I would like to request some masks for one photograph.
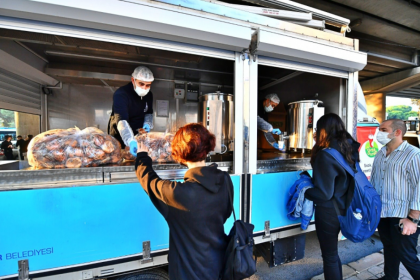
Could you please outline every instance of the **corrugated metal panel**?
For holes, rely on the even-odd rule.
[[[293,70],[324,75],[329,76],[338,77],[348,79],[349,73],[345,71],[338,70],[330,68],[302,63],[274,58],[262,56],[258,56],[258,61],[259,65],[263,65],[268,66]]]
[[[41,92],[39,84],[35,83],[24,78],[11,73],[3,69],[0,69],[0,108],[34,114],[40,114],[41,110]]]

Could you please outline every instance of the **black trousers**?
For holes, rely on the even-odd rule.
[[[315,209],[315,223],[317,236],[320,244],[323,259],[324,277],[325,280],[336,280],[343,279],[342,272],[342,266],[341,261],[338,254],[338,237],[340,230],[340,226],[338,218],[334,208],[329,208],[316,206]]]
[[[7,160],[13,160],[13,152],[6,151],[4,152],[6,159]]]
[[[401,261],[414,280],[420,280],[420,262],[417,256],[417,252],[416,248],[420,231],[418,227],[415,234],[407,236],[408,235],[403,235],[396,229],[395,225],[398,225],[400,218],[381,218],[378,228],[379,234],[384,247],[384,267],[385,279],[392,280],[397,280],[399,277],[399,268]]]

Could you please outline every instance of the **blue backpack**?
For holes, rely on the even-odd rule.
[[[374,233],[379,223],[381,214],[381,198],[362,171],[357,161],[356,165],[357,170],[356,174],[344,158],[340,152],[332,148],[323,149],[334,157],[341,166],[353,177],[355,182],[354,189],[354,193],[350,205],[345,214],[345,216],[341,216],[338,206],[334,198],[333,203],[339,219],[342,234],[348,239],[356,243],[364,241]],[[351,196],[352,189],[348,189]]]

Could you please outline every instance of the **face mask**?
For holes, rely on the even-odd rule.
[[[377,137],[377,141],[381,144],[383,145],[387,145],[394,137],[392,138],[388,138],[388,137],[390,133],[386,132],[378,131]]]
[[[271,106],[271,104],[267,107],[266,105],[264,108],[266,112],[270,112],[273,111],[274,108]]]
[[[138,95],[138,96],[142,97],[146,95],[147,95],[148,91],[149,93],[150,88],[148,89],[144,89],[139,87],[135,87],[134,89],[135,91]]]

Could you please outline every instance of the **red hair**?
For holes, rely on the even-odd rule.
[[[211,133],[202,125],[198,123],[192,123],[184,126],[179,129],[176,133],[173,140],[172,145],[172,157],[177,161],[181,163],[187,161],[192,162],[196,162],[204,160],[209,152],[214,150],[215,144],[215,136]]]

